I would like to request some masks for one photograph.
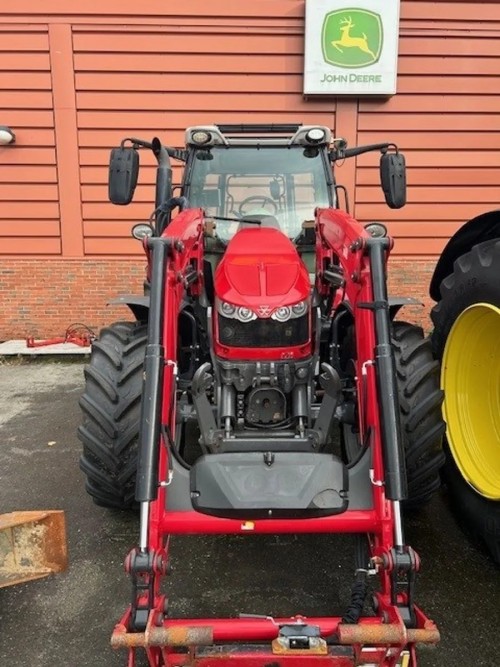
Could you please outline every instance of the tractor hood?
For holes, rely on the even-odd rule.
[[[226,252],[217,269],[215,276],[215,292],[218,299],[239,306],[245,306],[251,309],[260,317],[268,317],[280,306],[294,304],[307,298],[310,293],[310,282],[308,272],[292,242],[279,230],[272,228],[245,229],[236,233],[228,245]]]

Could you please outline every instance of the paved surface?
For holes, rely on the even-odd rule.
[[[68,573],[0,591],[0,667],[125,667],[124,654],[115,653],[108,647],[111,629],[126,607],[130,590],[121,563],[137,534],[137,522],[134,516],[110,513],[93,505],[84,492],[82,476],[78,468],[80,446],[74,432],[79,421],[78,399],[82,389],[82,367],[80,363],[17,363],[0,365],[0,493],[2,512],[16,509],[59,508],[66,510],[69,530],[70,566]],[[332,536],[245,536],[208,538],[190,537],[173,539],[173,576],[169,587],[172,612],[184,615],[248,612],[268,614],[328,614],[344,606],[351,577],[351,538]],[[496,667],[500,616],[500,576],[484,555],[473,548],[457,528],[443,497],[438,496],[420,518],[407,521],[408,540],[419,552],[424,563],[417,590],[420,606],[439,623],[443,638],[439,648],[421,653],[420,667]]]

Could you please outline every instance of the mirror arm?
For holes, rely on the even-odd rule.
[[[125,148],[125,143],[130,142],[133,148],[137,148],[141,147],[144,148],[153,149],[152,143],[141,139],[135,138],[130,138],[128,137],[123,139],[120,145],[121,149]]]
[[[148,141],[132,137],[128,137],[123,139],[120,145],[123,149],[125,146],[125,142],[130,142],[134,148],[146,148],[152,150],[158,160],[153,143]],[[187,162],[187,152],[188,151],[167,146],[161,146],[161,148],[165,150],[169,156],[180,161]]]
[[[369,152],[378,150],[382,153],[386,153],[392,146],[397,154],[398,148],[396,144],[384,142],[384,143],[373,144],[354,147],[349,149],[345,148],[339,148],[330,152],[330,160],[335,161],[360,155]]]

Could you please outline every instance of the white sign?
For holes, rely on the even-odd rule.
[[[305,45],[304,94],[324,95],[390,95],[396,92],[400,0],[306,0]]]

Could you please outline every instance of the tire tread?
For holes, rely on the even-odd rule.
[[[439,388],[438,365],[433,359],[430,341],[425,337],[421,327],[406,322],[394,321],[392,329],[392,340],[395,353],[396,371],[400,404],[401,423],[405,452],[408,486],[408,499],[403,503],[406,509],[418,509],[428,502],[440,486],[440,470],[444,462],[444,456],[442,452],[442,439],[445,427],[441,414],[443,393]]]
[[[440,299],[431,312],[431,319],[434,325],[432,344],[434,355],[440,361],[443,355],[447,338],[455,321],[463,310],[474,303],[485,302],[500,307],[500,282],[498,278],[500,267],[500,238],[479,242],[455,261],[452,272],[441,281],[440,288]],[[495,562],[500,565],[500,502],[483,497],[464,479],[457,466],[445,438],[445,450],[446,460],[443,470],[443,476],[453,508],[459,521],[476,542],[484,544]]]
[[[136,475],[140,404],[142,389],[142,375],[147,333],[146,324],[130,322],[118,322],[101,330],[98,340],[93,343],[90,362],[85,371],[85,389],[80,401],[83,419],[78,431],[78,437],[84,446],[79,466],[86,476],[86,489],[96,504],[110,508],[127,509],[134,506],[135,480]]]

